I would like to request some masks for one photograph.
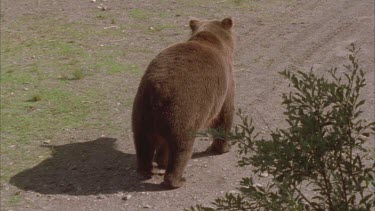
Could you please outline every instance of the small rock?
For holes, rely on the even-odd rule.
[[[146,205],[141,206],[144,208],[151,208],[151,206],[146,204]]]
[[[100,4],[97,8],[101,10],[101,11],[105,11],[108,10],[107,6],[101,5]]]
[[[123,197],[122,200],[126,200],[125,201],[130,199],[132,197],[129,193],[129,195]]]
[[[99,195],[98,194],[97,199],[104,199],[106,197],[103,195]]]
[[[149,30],[154,30],[154,27],[149,27]]]
[[[92,3],[95,3],[97,1],[95,0],[91,0]]]
[[[236,190],[232,190],[227,193],[234,194],[238,194],[240,192]]]
[[[269,175],[269,173],[268,172],[264,172],[260,174],[260,177],[268,177]]]
[[[43,141],[43,144],[48,144],[52,141],[48,139],[48,140]]]
[[[27,91],[30,90],[26,87],[22,89],[25,91]]]
[[[263,187],[263,185],[259,183],[256,183],[252,186],[257,187]]]

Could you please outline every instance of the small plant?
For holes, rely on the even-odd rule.
[[[233,2],[237,5],[242,5],[244,2],[244,0],[234,0]]]
[[[130,16],[135,19],[145,19],[149,16],[148,15],[147,11],[139,9],[134,9],[130,11]]]
[[[81,69],[75,69],[72,74],[72,76],[63,75],[60,79],[63,80],[80,80],[84,78],[85,76],[84,71]]]
[[[81,69],[75,69],[73,72],[73,76],[72,80],[78,80],[83,79],[85,75],[83,70]]]
[[[102,20],[106,19],[106,17],[104,15],[100,14],[96,15],[96,18]]]
[[[240,157],[239,166],[253,165],[256,173],[268,172],[271,177],[271,181],[265,185],[254,184],[253,177],[242,178],[239,194],[227,194],[223,197],[216,199],[213,204],[216,208],[204,207],[200,205],[191,208],[191,210],[330,210],[372,210],[375,206],[374,181],[375,163],[370,151],[362,146],[370,135],[375,133],[375,122],[367,122],[359,117],[362,112],[360,108],[365,102],[360,96],[360,91],[365,85],[364,71],[360,69],[357,57],[358,50],[351,44],[349,59],[351,64],[344,66],[346,70],[342,77],[337,74],[337,67],[328,71],[333,80],[317,76],[312,71],[308,73],[283,71],[281,75],[289,79],[295,91],[282,95],[283,103],[286,107],[285,115],[288,125],[287,129],[277,129],[271,133],[269,138],[260,137],[254,133],[255,129],[248,117],[239,112],[242,123],[236,126],[233,133],[228,137],[238,144]],[[222,136],[219,132],[213,136]],[[368,160],[371,164],[365,164]]]
[[[41,95],[37,93],[35,94],[31,95],[33,96],[27,101],[30,102],[35,102],[43,100],[42,99]]]

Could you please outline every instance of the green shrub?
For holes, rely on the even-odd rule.
[[[84,78],[85,76],[84,71],[81,69],[75,69],[73,72],[73,76],[72,80],[80,80]]]
[[[81,69],[76,69],[72,72],[72,76],[64,75],[59,79],[64,80],[80,80],[84,78],[85,76],[85,74],[83,70]]]
[[[370,151],[362,146],[371,134],[375,132],[375,122],[368,122],[361,117],[361,107],[366,101],[360,97],[360,91],[365,85],[364,71],[360,69],[357,57],[358,50],[351,44],[349,59],[351,64],[345,66],[345,70],[342,76],[338,76],[337,68],[329,70],[330,80],[312,73],[282,71],[281,75],[289,79],[294,90],[288,94],[283,94],[283,104],[286,108],[285,114],[288,125],[287,129],[277,129],[272,131],[269,138],[261,137],[254,133],[255,129],[250,119],[239,111],[242,123],[236,126],[229,138],[238,146],[241,159],[237,162],[241,166],[251,165],[255,168],[254,173],[268,172],[271,181],[264,185],[254,184],[253,177],[243,178],[241,182],[240,193],[236,194],[229,193],[213,202],[214,208],[204,207],[200,205],[191,208],[191,210],[338,210],[369,210],[375,207],[374,183],[375,164]],[[220,132],[213,135],[219,136]]]
[[[29,102],[35,102],[43,100],[42,99],[41,95],[39,93],[35,93],[35,95],[34,93],[28,101]]]

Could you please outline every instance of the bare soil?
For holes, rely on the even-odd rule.
[[[125,62],[131,61],[143,71],[154,56],[162,49],[173,43],[186,40],[189,36],[188,21],[190,17],[210,19],[231,16],[235,22],[237,41],[235,57],[236,93],[236,105],[252,117],[258,130],[266,135],[272,129],[284,126],[283,113],[284,109],[281,105],[281,93],[289,92],[288,83],[277,73],[285,69],[308,71],[312,66],[316,72],[323,74],[325,69],[340,67],[347,62],[347,48],[352,42],[361,48],[360,55],[361,65],[367,73],[367,86],[362,94],[366,101],[364,118],[374,121],[374,0],[348,0],[270,1],[266,0],[252,1],[209,1],[202,3],[198,1],[143,1],[111,0],[91,2],[87,0],[82,1],[62,0],[1,0],[1,18],[2,30],[30,30],[17,24],[18,20],[33,15],[58,18],[68,22],[77,22],[96,27],[101,30],[117,30],[117,24],[124,30],[119,40],[110,34],[98,38],[92,30],[92,38],[88,37],[82,46],[93,52],[102,47],[122,49],[127,54],[119,60]],[[42,146],[47,150],[51,150],[51,154],[34,165],[24,167],[1,186],[2,210],[182,210],[196,204],[208,205],[216,198],[230,191],[236,191],[241,177],[253,175],[251,167],[241,168],[236,166],[237,156],[235,148],[223,155],[213,155],[202,153],[210,142],[202,140],[196,140],[193,156],[185,172],[187,182],[184,187],[173,190],[165,190],[161,188],[162,176],[157,175],[147,181],[139,181],[135,171],[135,154],[130,126],[131,106],[124,106],[120,101],[134,96],[141,76],[124,73],[112,74],[98,73],[87,77],[77,83],[70,83],[65,86],[72,90],[84,90],[93,87],[100,87],[104,93],[103,97],[92,101],[106,102],[107,107],[93,111],[90,117],[94,122],[105,109],[116,128],[104,125],[98,129],[81,127],[63,131],[52,138],[50,145]],[[115,21],[93,19],[93,13],[115,18]],[[15,204],[8,203],[5,199],[19,195],[23,199]],[[32,142],[33,148],[40,148],[40,142]],[[375,143],[372,139],[368,144],[373,148]],[[259,179],[259,183],[264,183],[268,179]],[[105,11],[101,11],[100,4],[105,7]],[[132,18],[128,18],[132,10]],[[4,161],[2,165],[10,165]],[[160,16],[154,16],[158,11]]]

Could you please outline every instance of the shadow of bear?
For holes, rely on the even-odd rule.
[[[51,149],[52,153],[52,157],[43,161],[33,168],[27,169],[17,174],[11,178],[10,183],[15,186],[21,189],[46,194],[92,195],[95,194],[105,194],[116,193],[122,191],[157,191],[162,190],[159,184],[141,183],[135,170],[136,157],[132,154],[127,154],[117,150],[114,148],[116,139],[112,138],[100,138],[93,141],[55,146],[50,145],[41,147],[47,147]]]

